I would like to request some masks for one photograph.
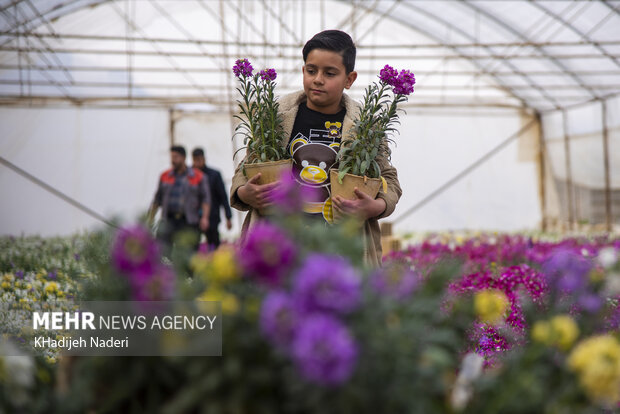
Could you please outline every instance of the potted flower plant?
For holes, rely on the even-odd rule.
[[[235,129],[235,135],[240,134],[244,136],[244,148],[248,151],[242,165],[245,176],[251,178],[257,174],[262,173],[259,185],[277,181],[283,171],[290,170],[292,161],[282,142],[284,135],[281,123],[281,118],[278,113],[279,106],[274,91],[277,74],[275,69],[266,69],[254,74],[252,64],[246,59],[238,59],[233,67],[233,72],[241,84],[237,89],[241,96],[237,102],[240,112],[235,116],[240,122]]]
[[[387,144],[393,140],[387,134],[396,130],[395,126],[398,122],[398,104],[408,101],[408,96],[414,91],[415,78],[413,73],[407,69],[399,72],[387,64],[379,73],[379,82],[374,82],[366,88],[363,105],[350,133],[353,139],[343,141],[338,156],[338,170],[333,169],[329,172],[332,189],[332,196],[339,196],[346,199],[355,199],[354,187],[374,198],[377,194],[382,185],[386,186],[385,180],[381,176],[381,171],[376,159],[380,152],[386,152],[389,156],[390,150]]]

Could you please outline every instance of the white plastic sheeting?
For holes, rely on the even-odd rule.
[[[0,152],[10,161],[92,209],[107,216],[117,215],[129,221],[146,210],[152,198],[159,174],[169,166],[169,113],[161,110],[59,109],[6,109],[0,112]],[[407,209],[523,126],[530,118],[512,110],[459,111],[436,109],[411,112],[402,118],[401,134],[396,137],[397,146],[393,148],[393,163],[397,167],[404,194],[392,218],[397,218]],[[537,227],[541,218],[536,182],[536,164],[530,150],[532,138],[527,135],[515,141],[450,189],[412,215],[398,223],[398,231],[464,228],[498,230],[514,230]],[[4,196],[0,218],[0,231],[5,234],[68,234],[102,224],[7,169],[3,166],[0,170],[0,183]],[[230,117],[226,114],[186,114],[175,118],[174,131],[175,143],[185,145],[188,152],[198,145],[206,151],[208,164],[221,171],[228,189],[233,172]],[[222,228],[225,238],[237,234],[242,214],[238,213],[234,215],[235,228],[229,233]]]
[[[230,70],[235,58],[250,57],[255,68],[276,67],[280,94],[301,88],[301,45],[315,33],[328,27],[349,31],[358,45],[358,79],[350,93],[357,100],[385,63],[416,72],[416,91],[409,101],[393,157],[405,193],[392,218],[399,220],[395,231],[462,229],[515,230],[538,227],[543,220],[567,219],[565,133],[569,136],[571,174],[576,221],[596,202],[600,219],[600,196],[605,187],[603,153],[601,99],[607,106],[611,190],[620,189],[620,97],[620,28],[620,1],[573,2],[569,1],[344,1],[322,0],[138,1],[58,0],[24,1],[0,0],[0,143],[0,155],[101,214],[133,218],[149,206],[159,173],[168,166],[171,112],[174,120],[174,142],[186,145],[188,150],[201,145],[207,152],[207,163],[221,170],[228,187],[233,170],[231,131],[230,100],[236,98],[235,81]],[[96,221],[0,165],[1,233],[67,234],[96,225]],[[411,215],[401,218],[411,207],[529,122],[537,110],[543,122],[516,140]],[[539,175],[539,131],[544,135],[544,171]],[[236,232],[242,215],[235,215]]]
[[[120,215],[125,219],[134,219],[147,208],[154,193],[158,175],[168,162],[168,112],[161,110],[63,109],[5,109],[0,112],[0,153],[11,162],[95,211],[106,216]],[[0,187],[2,191],[2,213],[0,217],[0,232],[4,234],[40,234],[45,235],[68,234],[103,224],[2,166],[0,170]]]

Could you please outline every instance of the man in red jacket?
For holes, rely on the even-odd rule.
[[[170,248],[180,232],[189,233],[188,242],[193,248],[198,249],[200,235],[199,230],[203,232],[209,228],[210,194],[207,178],[202,171],[186,166],[186,149],[181,146],[172,146],[170,150],[172,168],[161,174],[158,185],[149,213],[149,219],[151,223],[158,209],[162,207],[162,219],[158,231],[158,238],[166,248]]]

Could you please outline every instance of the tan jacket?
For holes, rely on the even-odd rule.
[[[381,170],[381,174],[387,182],[387,192],[380,191],[377,197],[384,199],[386,203],[386,209],[380,216],[367,220],[364,224],[364,262],[371,266],[381,266],[382,251],[380,239],[380,231],[378,220],[388,216],[393,212],[402,192],[395,168],[391,165],[384,152],[380,152],[377,160]],[[305,93],[301,91],[284,96],[279,101],[283,124],[284,136],[282,146],[287,147],[300,103],[307,99]],[[248,211],[242,227],[242,235],[246,232],[250,226],[254,225],[261,216],[250,206],[241,201],[237,194],[237,189],[246,183],[247,179],[241,170],[240,163],[235,172],[230,191],[230,202],[231,206],[241,211]],[[360,109],[359,104],[343,93],[342,106],[346,108],[346,114],[343,121],[342,140],[352,139],[349,132]]]

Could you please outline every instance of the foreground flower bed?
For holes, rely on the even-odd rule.
[[[589,413],[615,408],[620,398],[620,343],[618,339],[618,297],[620,290],[619,240],[592,238],[545,241],[518,235],[482,235],[462,240],[436,236],[389,256],[381,270],[365,269],[360,260],[363,247],[353,222],[327,229],[305,222],[291,211],[257,227],[236,246],[224,246],[211,254],[193,254],[181,245],[166,259],[146,229],[139,225],[92,234],[86,238],[48,241],[37,239],[2,239],[3,301],[41,302],[60,296],[91,300],[221,300],[224,320],[223,357],[59,357],[57,361],[48,356],[0,358],[0,408],[8,412],[239,412],[243,413],[416,412],[526,413],[537,412]]]

